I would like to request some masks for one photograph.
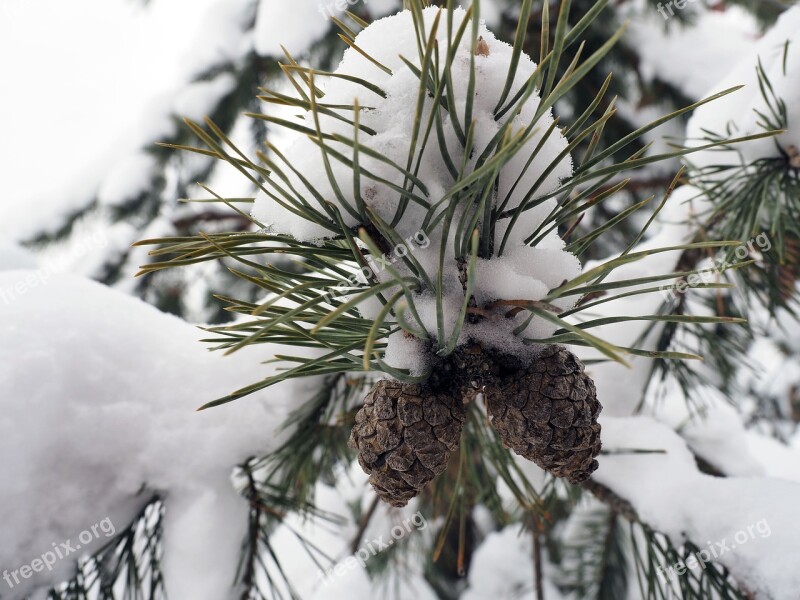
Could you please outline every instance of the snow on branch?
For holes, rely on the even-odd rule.
[[[164,499],[164,570],[168,591],[177,598],[219,600],[229,593],[246,527],[248,506],[231,485],[232,467],[281,443],[268,424],[281,422],[289,410],[282,402],[304,393],[297,385],[289,392],[253,398],[227,409],[197,413],[201,402],[230,391],[243,382],[266,374],[260,361],[273,355],[267,347],[226,360],[197,343],[203,332],[190,325],[126,295],[93,282],[65,276],[37,277],[37,271],[0,272],[0,288],[8,301],[0,301],[0,366],[3,411],[0,415],[0,453],[3,457],[3,483],[0,487],[0,520],[3,524],[0,569],[16,570],[69,539],[75,547],[79,534],[106,518],[121,532],[156,495]],[[48,569],[21,577],[12,592],[23,594],[69,579],[75,571],[74,558],[95,553],[108,539],[101,535]],[[5,584],[0,581],[0,595],[5,598]]]
[[[667,535],[677,547],[689,542],[701,550],[700,557],[726,566],[742,587],[760,598],[791,598],[800,585],[800,572],[796,569],[797,549],[800,527],[796,517],[796,508],[800,502],[800,484],[771,478],[732,477],[722,478],[701,473],[694,456],[680,436],[666,426],[644,417],[603,419],[605,454],[599,458],[600,467],[593,479],[595,495],[630,519],[636,519]],[[670,566],[679,577],[682,565],[664,565],[666,576],[671,576]],[[688,567],[704,568],[698,559]]]

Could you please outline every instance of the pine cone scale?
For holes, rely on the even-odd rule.
[[[504,444],[513,451],[559,477],[564,477],[575,484],[589,478],[598,465],[595,459],[601,449],[600,428],[597,419],[602,407],[597,400],[594,383],[584,372],[583,366],[574,355],[561,346],[546,347],[529,368],[512,371],[501,377],[487,389],[487,405],[491,421]]]
[[[459,349],[425,384],[407,384],[391,380],[379,381],[368,394],[356,416],[349,444],[359,452],[358,460],[379,496],[392,505],[403,506],[431,481],[445,470],[450,453],[456,451],[466,418],[464,405],[483,390],[492,424],[507,447],[556,476],[577,483],[586,480],[598,466],[595,458],[600,450],[600,425],[596,422],[601,409],[593,382],[584,372],[584,367],[577,358],[563,347],[547,345],[530,365],[524,365],[518,360],[498,352],[486,352],[475,345]]]
[[[357,413],[349,444],[351,448],[358,450],[359,463],[368,475],[370,483],[381,498],[395,506],[403,506],[420,492],[431,480],[444,471],[450,452],[456,450],[465,418],[463,403],[454,397],[417,384],[404,384],[396,381],[382,380],[375,385],[365,398],[364,405]]]

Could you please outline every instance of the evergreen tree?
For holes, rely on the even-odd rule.
[[[150,185],[111,208],[96,200],[57,231],[43,233],[31,244],[61,244],[80,233],[77,223],[133,222],[150,236],[128,251],[111,255],[94,277],[125,288],[135,262],[144,262],[134,292],[165,310],[209,323],[207,343],[229,353],[260,344],[280,344],[279,371],[220,399],[200,399],[210,411],[286,380],[313,381],[314,392],[297,399],[278,450],[236,466],[236,481],[251,510],[235,589],[240,598],[300,598],[278,541],[298,516],[333,528],[341,525],[319,500],[320,490],[341,484],[359,463],[373,485],[350,498],[353,555],[363,549],[375,518],[411,501],[431,529],[374,555],[365,564],[370,576],[400,598],[411,597],[402,580],[423,579],[438,598],[480,598],[473,579],[495,537],[513,528],[531,557],[530,573],[518,576],[520,598],[744,598],[771,597],[718,559],[676,576],[668,569],[700,555],[710,541],[663,530],[609,479],[598,479],[607,460],[658,456],[672,449],[610,446],[597,418],[604,404],[613,416],[650,415],[685,435],[701,472],[721,478],[738,473],[691,442],[691,428],[714,416],[717,397],[725,397],[754,429],[783,440],[794,434],[799,415],[797,394],[781,394],[748,368],[754,347],[768,343],[791,365],[800,351],[776,333],[775,322],[791,321],[797,296],[799,146],[791,144],[793,100],[782,97],[796,54],[787,42],[782,68],[758,67],[757,123],[710,131],[701,116],[737,96],[734,84],[701,100],[688,97],[674,82],[643,76],[639,54],[623,32],[626,11],[658,11],[657,2],[498,2],[497,37],[512,45],[507,50],[480,27],[481,2],[457,10],[454,2],[405,1],[403,18],[378,30],[365,6],[355,5],[301,56],[265,57],[251,51],[240,62],[209,67],[197,77],[200,82],[231,74],[234,82],[202,123],[188,120],[184,130],[149,152],[157,159]],[[74,580],[50,592],[50,598],[164,598],[160,565],[162,499],[154,496],[146,509],[100,553],[81,564]],[[216,178],[225,169],[240,173],[246,197],[207,186],[204,200],[175,202],[198,191],[189,182]],[[683,130],[694,113],[689,139],[666,151],[652,150],[648,140],[666,123]],[[724,2],[749,10],[767,31],[788,7],[780,2]],[[644,109],[653,104],[666,116],[644,124],[640,114],[617,109],[617,96]],[[602,395],[610,384],[601,378],[626,378],[630,407]],[[667,393],[680,397],[689,421],[675,424],[661,408]],[[191,301],[189,269],[203,269],[202,307]],[[296,535],[323,573],[333,564],[309,539]],[[678,12],[664,27],[692,27],[699,8]],[[256,6],[251,5],[242,31],[255,28]],[[746,149],[770,146],[768,155]]]

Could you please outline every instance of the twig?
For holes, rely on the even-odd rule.
[[[635,523],[642,523],[636,511],[631,503],[617,494],[609,488],[591,479],[583,483],[583,487],[592,493],[598,499],[609,506],[615,512],[623,516],[628,520]]]
[[[670,174],[669,176],[658,176],[650,178],[635,179],[631,179],[622,191],[627,192],[648,191],[654,188],[665,188],[669,186],[673,183],[673,178]],[[613,189],[620,182],[611,182],[598,188],[591,197],[593,199]]]
[[[252,226],[252,222],[241,216],[231,212],[214,211],[210,210],[172,220],[173,227],[178,230],[186,230],[199,223],[214,221],[236,221],[241,230],[245,230]]]
[[[587,212],[582,212],[578,217],[561,237],[562,240],[567,240],[574,232],[578,227],[583,220]]]
[[[493,313],[488,310],[470,306],[467,309],[467,314],[479,316],[485,318],[489,320],[495,321],[500,319],[500,315]]]
[[[258,490],[249,464],[246,466],[248,483],[245,495],[250,501],[251,505],[250,510],[250,516],[248,526],[248,532],[247,553],[245,571],[242,578],[243,587],[241,600],[248,600],[253,589],[256,584],[256,573],[255,569],[258,558],[258,546],[259,532],[261,517],[261,512],[258,506],[257,491]]]
[[[619,514],[631,522],[646,525],[640,518],[638,514],[630,502],[617,494],[609,488],[591,479],[582,484],[583,488],[591,492],[596,498],[610,507],[613,513]],[[755,596],[734,573],[729,574],[742,594],[749,599],[755,599]]]
[[[490,310],[494,308],[506,306],[521,308],[526,308],[530,307],[549,311],[558,314],[562,313],[563,309],[554,305],[538,301],[520,300],[500,300],[487,304],[485,308]]]
[[[351,550],[354,555],[360,548],[363,536],[379,504],[379,499],[376,495],[366,513],[363,514],[360,520],[359,527],[351,543]]]
[[[538,520],[534,520],[533,535],[533,555],[536,598],[536,600],[545,600],[544,593],[542,566],[541,535]]]

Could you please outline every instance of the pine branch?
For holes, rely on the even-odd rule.
[[[350,544],[351,551],[354,555],[361,546],[363,536],[367,528],[379,505],[379,498],[376,496],[371,503],[366,513],[362,515],[359,523],[359,527]]]
[[[711,590],[739,600],[750,600],[753,596],[727,569],[712,562],[706,563],[700,575],[689,570],[677,580],[677,584],[663,575],[663,570],[697,553],[700,549],[690,542],[685,542],[681,549],[675,547],[667,537],[654,531],[640,517],[630,502],[607,487],[591,479],[582,485],[599,500],[611,508],[612,514],[619,514],[631,523],[631,533],[634,549],[634,556],[641,593],[647,598],[656,597],[657,590],[661,597],[669,597],[669,593],[678,593],[681,599],[703,600],[709,597]],[[647,543],[647,548],[640,550],[635,540],[638,530]],[[665,589],[668,596],[663,596]]]
[[[164,513],[163,501],[157,496],[153,496],[129,525],[89,558],[78,562],[75,575],[71,580],[49,591],[47,600],[85,600],[89,598],[112,600],[134,596],[143,600],[159,600],[165,598],[165,588],[160,565],[161,553],[162,520]],[[120,588],[124,595],[119,597]]]
[[[545,600],[543,579],[542,550],[542,542],[538,524],[535,520],[532,527],[533,550],[532,550],[535,596],[536,600]]]
[[[614,492],[609,488],[591,479],[581,485],[589,491],[599,500],[610,507],[614,513],[622,516],[631,522],[637,523],[641,523],[639,516],[633,506],[626,500]]]
[[[592,346],[610,358],[624,363],[626,355],[643,355],[666,361],[693,357],[672,347],[675,329],[738,322],[728,316],[708,317],[688,314],[685,306],[657,315],[633,315],[575,323],[570,317],[620,297],[661,291],[633,288],[700,273],[699,256],[732,246],[733,242],[701,240],[653,252],[695,253],[696,262],[646,278],[613,281],[608,277],[618,268],[652,254],[631,252],[646,231],[638,231],[621,256],[551,290],[542,301],[522,299],[479,304],[473,296],[476,262],[503,256],[511,233],[545,200],[556,199],[556,208],[537,231],[524,231],[530,246],[568,226],[575,235],[568,248],[586,259],[600,239],[623,229],[648,206],[645,199],[597,226],[582,231],[573,224],[627,186],[634,195],[659,182],[648,179],[647,168],[660,161],[684,157],[698,149],[682,148],[657,156],[646,156],[640,138],[668,120],[684,118],[692,110],[733,90],[727,91],[608,140],[615,116],[608,77],[592,85],[594,71],[612,57],[621,29],[576,50],[581,33],[596,25],[605,2],[596,3],[583,18],[572,20],[564,7],[551,40],[537,40],[543,50],[538,70],[516,95],[509,83],[494,113],[499,133],[483,147],[476,147],[471,94],[462,106],[452,79],[453,50],[462,38],[479,48],[476,12],[443,45],[435,41],[435,29],[452,17],[452,2],[429,30],[419,16],[424,3],[408,0],[417,32],[417,57],[404,62],[418,84],[409,156],[397,162],[370,146],[376,131],[363,123],[367,104],[337,105],[326,99],[321,81],[332,78],[355,84],[370,98],[385,99],[388,93],[371,81],[299,65],[288,55],[282,70],[297,96],[266,89],[262,98],[310,117],[303,122],[253,112],[259,124],[309,138],[323,156],[321,166],[331,190],[320,190],[276,147],[252,160],[240,154],[214,122],[188,125],[206,147],[186,149],[228,163],[284,210],[327,232],[325,241],[304,242],[251,223],[258,231],[235,231],[147,240],[156,262],[143,266],[142,275],[209,261],[223,262],[252,293],[250,298],[221,297],[237,322],[208,329],[209,341],[228,353],[260,342],[299,347],[298,355],[276,355],[282,371],[206,406],[217,406],[289,378],[324,376],[323,391],[291,418],[296,431],[279,451],[257,463],[263,472],[248,483],[254,510],[245,581],[254,581],[257,554],[271,555],[270,573],[282,573],[268,534],[288,511],[314,514],[313,488],[335,463],[349,459],[343,444],[354,406],[339,386],[353,373],[381,371],[403,381],[424,381],[429,374],[412,375],[384,363],[387,338],[396,333],[425,342],[438,359],[452,353],[466,324],[523,318],[517,336],[529,344],[562,343]],[[531,485],[473,404],[452,476],[431,486],[428,499],[443,520],[436,556],[454,549],[454,572],[463,574],[470,561],[470,520],[475,505],[485,503],[499,522],[509,518],[497,489],[497,479],[506,485],[520,507],[545,519],[563,490],[549,480],[541,490]],[[543,173],[516,206],[497,196],[499,173],[513,159],[543,160],[540,145],[531,149],[539,118],[554,105],[577,94],[588,81],[595,99],[563,130],[569,133],[566,150],[543,166]],[[390,261],[392,251],[403,239],[398,225],[410,207],[425,209],[424,234],[442,239],[438,269],[425,266],[412,253]],[[593,327],[639,320],[670,330],[661,348],[620,348],[590,334]],[[453,186],[434,196],[419,176],[428,143],[445,139],[445,131],[464,154],[463,161],[440,142],[441,162],[453,177]],[[658,556],[678,554],[669,542],[646,529],[630,503],[592,482],[586,487],[637,527],[651,549],[661,544]],[[455,323],[445,322],[443,270],[452,267],[461,275],[462,310]],[[370,207],[362,182],[393,192],[398,212],[383,217]],[[574,176],[546,194],[543,185],[560,161],[571,154],[582,157]],[[518,132],[510,123],[537,90],[543,93],[533,121]],[[521,334],[533,318],[548,321],[560,328],[549,339],[527,339]],[[424,294],[436,299],[437,325],[428,332],[416,304]],[[392,71],[355,43],[351,24],[340,22],[345,42],[383,72]],[[527,32],[532,25],[523,19],[517,28],[513,51],[517,58],[530,42]],[[241,199],[221,198],[243,230],[247,216],[234,208]],[[353,195],[334,174],[337,168],[352,174]],[[346,136],[325,128],[331,121],[353,128]],[[705,150],[726,146],[732,141],[722,137],[708,141]],[[576,309],[560,311],[554,302],[574,298]],[[269,263],[274,256],[291,258],[292,268]],[[367,166],[367,158],[392,173],[393,178]],[[552,122],[544,136],[559,135],[559,121]],[[356,543],[374,511],[374,506],[363,517]],[[532,12],[534,3],[525,0],[520,8],[524,17]],[[495,243],[495,230],[507,225],[505,238]],[[452,242],[455,266],[443,261]],[[714,584],[727,581],[727,575],[713,571]],[[639,168],[645,173],[637,181],[628,175]],[[773,132],[739,138],[739,142],[767,136]],[[540,537],[533,544],[541,563]],[[506,81],[515,81],[514,63]],[[374,264],[386,262],[379,276]]]

